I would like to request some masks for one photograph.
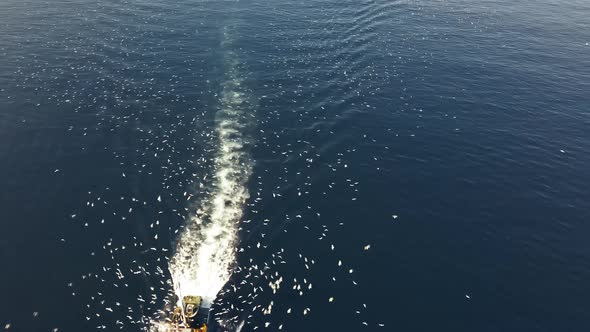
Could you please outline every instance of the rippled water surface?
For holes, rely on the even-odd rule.
[[[0,329],[11,331],[148,331],[167,314],[176,293],[199,292],[212,302],[212,325],[220,330],[240,331],[589,331],[590,296],[590,4],[586,1],[423,1],[281,0],[199,1],[111,0],[29,1],[1,0],[0,8]]]

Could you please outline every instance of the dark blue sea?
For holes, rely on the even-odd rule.
[[[171,262],[181,258],[188,262],[204,255],[210,243],[215,258],[204,273],[220,267],[229,273],[212,305],[211,325],[227,331],[549,331],[590,331],[590,2],[543,0],[241,0],[237,1],[77,0],[0,0],[0,331],[149,331],[164,314],[173,292]],[[205,229],[216,231],[199,240],[181,241],[183,235]]]

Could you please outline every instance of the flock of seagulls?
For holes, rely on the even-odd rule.
[[[84,116],[83,125],[75,121],[66,128],[72,139],[80,140],[80,150],[100,152],[101,162],[112,171],[108,183],[98,184],[83,197],[79,208],[68,215],[82,235],[79,239],[60,237],[57,244],[76,250],[81,246],[89,251],[87,269],[67,282],[71,295],[83,304],[86,313],[83,319],[99,330],[150,331],[166,320],[175,305],[176,286],[170,268],[176,250],[175,243],[197,215],[206,227],[209,212],[202,205],[220,189],[214,183],[219,166],[214,159],[220,148],[220,139],[215,116],[221,94],[219,81],[210,73],[211,51],[216,46],[165,45],[165,35],[187,37],[194,33],[179,27],[166,27],[164,15],[156,13],[149,17],[142,17],[144,29],[132,34],[122,31],[82,29],[75,37],[62,41],[66,52],[84,55],[84,61],[70,61],[54,68],[44,68],[42,59],[35,59],[33,67],[39,71],[29,76],[31,68],[20,67],[16,72],[26,78],[19,87],[35,86],[49,95],[47,102]],[[232,250],[235,260],[228,265],[229,276],[212,305],[212,316],[221,327],[230,330],[288,330],[289,323],[286,317],[309,318],[327,306],[344,303],[343,296],[329,290],[362,287],[357,277],[360,272],[349,257],[352,250],[369,255],[376,245],[369,243],[351,249],[341,236],[332,234],[349,226],[329,215],[317,200],[342,196],[351,205],[363,198],[362,181],[353,174],[359,160],[378,175],[387,167],[381,156],[390,153],[390,146],[370,133],[339,127],[338,121],[351,116],[345,113],[328,116],[334,109],[330,104],[369,111],[376,107],[367,100],[374,97],[381,79],[400,75],[395,68],[383,75],[371,63],[361,74],[359,68],[344,68],[350,59],[339,59],[333,63],[346,82],[343,101],[330,95],[316,105],[305,104],[305,99],[315,97],[315,91],[334,89],[289,67],[285,72],[290,84],[274,79],[260,80],[242,64],[236,64],[244,88],[237,93],[250,93],[251,104],[245,114],[254,123],[250,126],[239,124],[230,130],[244,130],[242,149],[249,149],[255,165],[246,186],[250,197],[242,207],[243,215],[232,221],[239,239]],[[282,62],[295,66],[307,66],[315,57],[310,53],[294,52],[294,59],[269,58],[260,65],[270,67]],[[313,47],[314,36],[302,36],[294,48]],[[360,315],[370,307],[365,303],[350,305],[351,314]],[[358,326],[386,327],[384,322],[358,319]],[[84,43],[88,31],[103,43]],[[96,78],[82,84],[74,84],[75,79],[85,75]],[[389,138],[398,137],[400,133],[387,127],[384,134]],[[344,128],[353,133],[358,144],[347,141]],[[68,170],[54,169],[53,176],[60,176]],[[12,323],[6,323],[4,330],[12,330]],[[392,214],[391,222],[398,220],[398,214]],[[141,44],[142,39],[157,42]]]

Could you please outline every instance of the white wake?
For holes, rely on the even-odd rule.
[[[229,279],[235,259],[235,249],[238,241],[237,234],[245,203],[249,196],[246,185],[252,170],[252,161],[247,150],[248,141],[246,132],[251,109],[248,97],[248,93],[239,74],[239,62],[234,52],[228,49],[227,44],[230,42],[226,31],[224,35],[224,44],[225,79],[220,98],[220,108],[216,114],[216,130],[218,147],[214,159],[214,173],[211,194],[200,205],[194,215],[190,215],[186,226],[179,237],[175,253],[171,260],[170,267],[175,292],[179,299],[187,295],[203,296],[204,306],[210,306],[218,293]]]

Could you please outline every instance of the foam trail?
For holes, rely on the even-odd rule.
[[[222,86],[220,108],[216,114],[216,132],[218,140],[218,147],[214,160],[214,172],[211,195],[200,206],[196,214],[189,216],[189,220],[178,240],[176,251],[170,263],[170,269],[174,284],[175,292],[179,299],[186,295],[199,295],[203,297],[204,306],[210,306],[218,293],[231,276],[231,270],[235,260],[235,248],[238,240],[237,232],[244,205],[249,196],[246,185],[252,170],[252,161],[247,149],[248,139],[245,133],[248,126],[248,112],[252,108],[247,98],[248,93],[239,74],[239,62],[235,53],[228,48],[230,41],[226,28],[223,41],[225,69],[225,80]]]

